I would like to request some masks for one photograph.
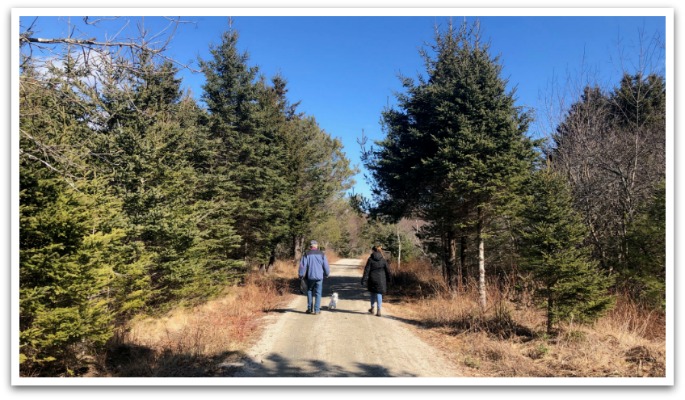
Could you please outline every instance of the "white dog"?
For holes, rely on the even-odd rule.
[[[337,308],[338,297],[338,293],[336,292],[334,292],[331,296],[328,308],[329,310],[333,310]]]

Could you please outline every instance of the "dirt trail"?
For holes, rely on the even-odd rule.
[[[269,316],[270,320],[261,339],[248,353],[248,361],[236,372],[235,377],[459,377],[457,370],[434,349],[423,342],[407,329],[404,322],[392,316],[391,307],[383,306],[384,316],[380,318],[367,312],[369,306],[368,293],[360,285],[361,272],[358,267],[359,261],[352,259],[342,259],[331,266],[331,276],[324,281],[321,315],[306,314],[306,296],[299,296],[279,313]],[[334,291],[339,293],[340,298],[337,310],[328,310],[329,295]]]

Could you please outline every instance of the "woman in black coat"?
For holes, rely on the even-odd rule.
[[[373,314],[375,306],[377,302],[377,310],[376,314],[379,318],[381,315],[382,301],[382,296],[387,290],[387,283],[390,279],[389,267],[387,262],[384,258],[381,251],[381,246],[377,245],[372,248],[372,253],[367,261],[361,283],[364,287],[365,285],[371,293],[371,307],[368,312]]]

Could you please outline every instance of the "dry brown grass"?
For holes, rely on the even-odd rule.
[[[105,375],[122,376],[205,376],[220,375],[227,372],[222,366],[229,366],[243,357],[245,349],[258,338],[261,327],[259,321],[265,313],[275,310],[288,300],[294,291],[294,283],[298,272],[292,263],[277,262],[272,272],[266,275],[258,272],[250,274],[242,285],[229,288],[218,298],[196,307],[176,309],[161,318],[142,318],[132,321],[124,332],[118,335],[111,345],[110,355],[103,360]]]
[[[544,311],[514,303],[510,288],[495,289],[491,282],[487,295],[490,308],[482,313],[478,306],[476,289],[471,287],[461,294],[452,293],[441,283],[442,277],[425,264],[404,265],[401,273],[395,275],[393,292],[386,297],[392,305],[393,315],[411,323],[418,334],[435,346],[442,349],[448,357],[461,366],[466,376],[486,377],[622,377],[665,376],[665,320],[662,314],[642,309],[622,296],[618,296],[616,307],[592,326],[562,325],[558,335],[551,337],[545,333],[546,323]]]

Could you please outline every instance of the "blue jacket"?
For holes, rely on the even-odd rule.
[[[298,272],[298,277],[303,277],[308,270],[307,278],[311,280],[322,280],[330,275],[330,269],[328,261],[324,253],[319,250],[309,250],[301,259]]]

